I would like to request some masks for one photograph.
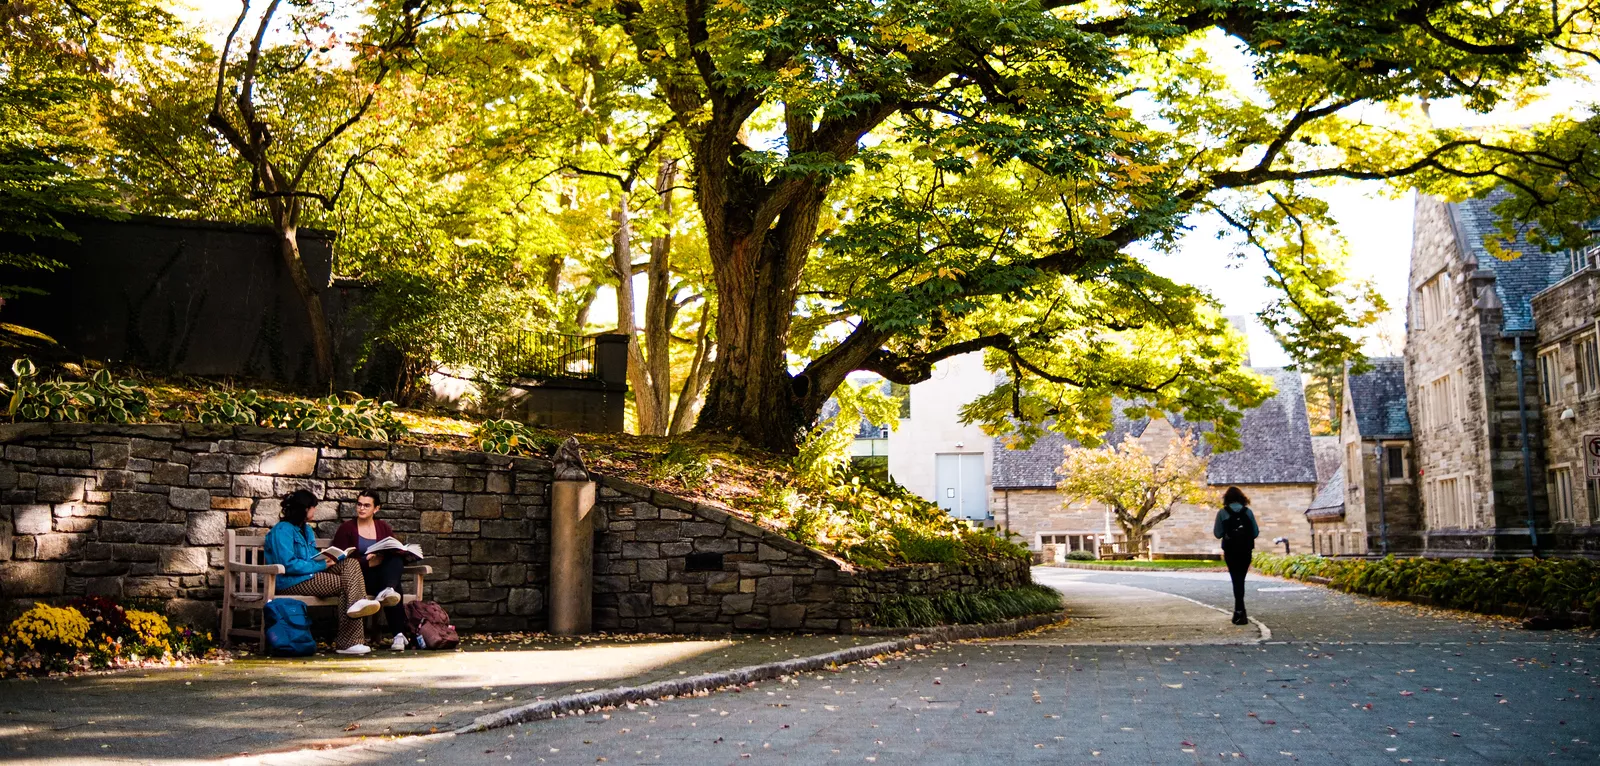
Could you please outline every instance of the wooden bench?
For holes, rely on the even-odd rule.
[[[1125,542],[1119,541],[1109,543],[1101,543],[1099,547],[1099,559],[1115,561],[1120,560],[1134,560],[1138,555],[1128,550]]]
[[[294,599],[310,606],[339,606],[340,596],[324,597],[280,594],[276,593],[276,578],[285,573],[282,564],[265,564],[263,550],[265,531],[249,530],[229,530],[227,534],[224,590],[221,620],[222,645],[230,646],[234,634],[258,640],[260,651],[265,652],[264,605],[274,598]],[[406,566],[403,571],[413,577],[412,593],[402,595],[403,603],[420,599],[423,593],[424,576],[432,572],[431,566],[415,564]],[[234,624],[234,610],[256,611],[256,628],[238,627]],[[331,539],[319,538],[314,542],[319,549],[329,546]]]

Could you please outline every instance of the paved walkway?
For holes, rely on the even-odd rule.
[[[1231,603],[1228,611],[1187,598],[1129,583],[1119,584],[1096,582],[1089,578],[1100,573],[1091,571],[1040,567],[1035,570],[1035,581],[1062,590],[1069,620],[1066,625],[1043,630],[1006,643],[1056,646],[1141,643],[1148,644],[1252,644],[1263,640],[1271,631],[1264,632],[1260,624],[1237,626],[1231,624]]]
[[[214,758],[349,743],[366,737],[452,730],[487,712],[541,699],[603,687],[642,684],[673,677],[821,653],[881,639],[846,637],[742,637],[710,640],[585,641],[540,639],[494,643],[467,643],[463,652],[375,652],[364,657],[325,656],[303,659],[248,659],[225,665],[102,675],[63,680],[0,680],[0,763],[80,763],[89,758],[135,763]]]
[[[1176,630],[1154,618],[1106,625],[1127,634],[1125,645],[1076,641],[1086,635],[1064,630],[1062,643],[1012,640],[953,645],[871,666],[853,666],[726,693],[537,723],[517,728],[339,755],[339,763],[559,764],[754,763],[839,764],[1592,764],[1600,759],[1600,678],[1590,673],[1600,662],[1600,643],[1588,632],[1533,633],[1504,622],[1393,606],[1272,578],[1252,578],[1249,608],[1275,635],[1270,642],[1226,645],[1213,640],[1230,626],[1226,614],[1216,614],[1218,633],[1189,646],[1157,645]],[[1036,575],[1065,589],[1070,602],[1092,609],[1110,584],[1162,591],[1232,608],[1227,576],[1076,573],[1066,577],[1047,571]],[[1144,608],[1182,609],[1174,602],[1138,596]],[[1137,621],[1150,629],[1142,636],[1131,633]]]

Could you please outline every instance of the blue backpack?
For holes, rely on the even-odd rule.
[[[317,646],[311,632],[311,622],[306,605],[298,600],[280,598],[269,601],[264,608],[264,628],[268,654],[275,656],[309,656],[315,654]]]

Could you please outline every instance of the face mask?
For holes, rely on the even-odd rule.
[[[1228,507],[1232,510],[1236,512],[1242,510],[1243,506],[1241,503],[1233,502],[1235,503],[1229,503]]]

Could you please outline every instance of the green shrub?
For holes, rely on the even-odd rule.
[[[37,368],[29,359],[15,359],[11,368],[15,380],[11,385],[0,384],[0,392],[10,393],[6,414],[15,421],[42,422],[61,422],[129,423],[139,421],[149,411],[149,397],[130,380],[115,380],[108,370],[98,370],[87,383],[58,380],[37,380]]]
[[[976,593],[944,592],[934,596],[904,595],[885,598],[877,605],[872,618],[873,625],[889,628],[906,628],[929,627],[946,624],[975,624],[988,623],[1059,610],[1061,606],[1060,593],[1048,587],[1034,584],[1010,589],[991,589]]]
[[[1263,573],[1297,579],[1327,577],[1331,586],[1344,591],[1383,598],[1425,601],[1448,608],[1485,612],[1515,604],[1530,612],[1557,614],[1585,611],[1600,625],[1600,563],[1579,559],[1521,559],[1509,560],[1398,558],[1391,555],[1380,560],[1328,559],[1313,555],[1284,556],[1258,552],[1251,564]]]
[[[537,430],[521,422],[501,419],[484,421],[475,431],[473,437],[479,444],[482,451],[496,454],[539,455],[552,454],[560,445],[561,439],[554,435]]]
[[[352,436],[379,441],[393,441],[409,431],[394,413],[395,403],[359,398],[348,404],[331,395],[320,400],[268,398],[253,389],[242,392],[214,388],[206,393],[196,408],[196,419],[201,423],[255,425]]]
[[[1075,550],[1067,553],[1065,559],[1075,561],[1096,561],[1097,557],[1093,552],[1082,550]]]
[[[5,624],[0,633],[0,676],[26,675],[68,670],[89,670],[155,662],[165,664],[210,656],[215,650],[212,634],[183,626],[174,627],[163,614],[128,608],[129,603],[102,597],[83,597],[57,608],[40,603]]]
[[[900,552],[902,560],[908,563],[957,563],[964,559],[964,550],[961,539],[955,537],[927,535],[913,528],[905,527],[896,527],[891,530],[891,534]]]

